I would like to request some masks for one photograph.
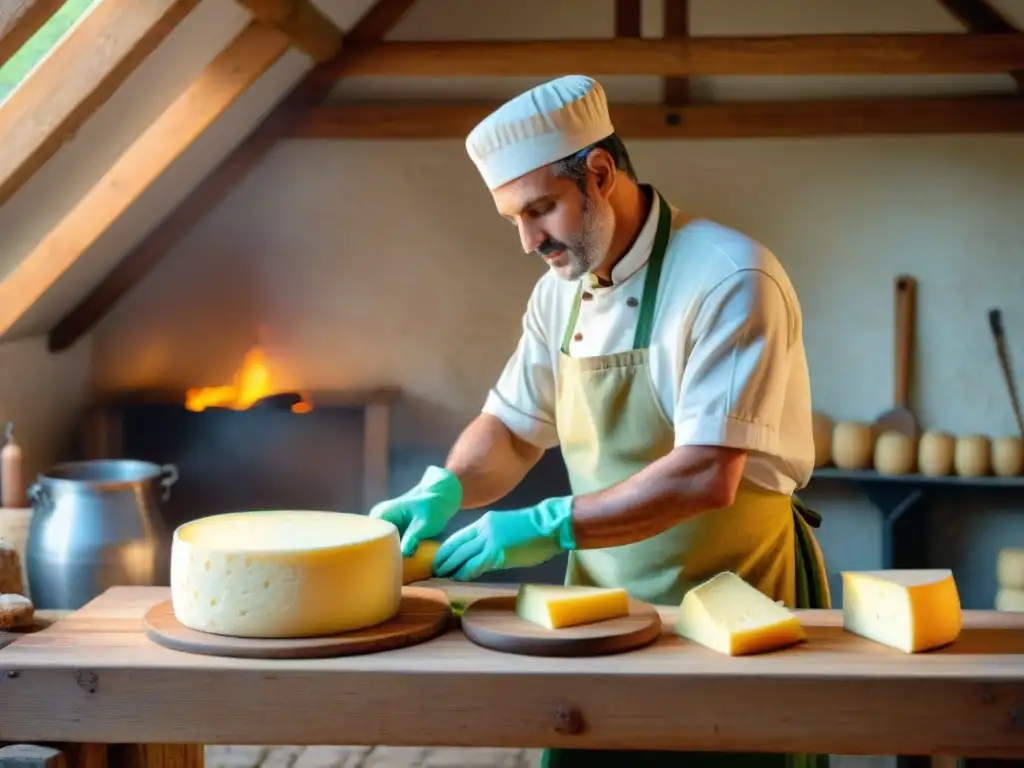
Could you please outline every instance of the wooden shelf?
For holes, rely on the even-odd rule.
[[[821,467],[813,472],[809,486],[813,488],[827,481],[851,483],[858,486],[880,513],[882,520],[882,568],[913,568],[930,566],[927,555],[927,515],[912,515],[908,513],[926,511],[924,501],[936,491],[957,488],[968,490],[991,489],[1024,490],[1024,476],[1008,477],[985,476],[977,477],[944,476],[933,477],[917,473],[905,475],[885,475],[873,470],[845,470],[833,467]]]
[[[862,483],[895,483],[920,486],[956,486],[967,487],[1024,488],[1024,475],[1009,477],[983,476],[979,477],[960,477],[955,475],[934,477],[917,473],[904,475],[885,475],[873,470],[846,470],[833,467],[824,467],[814,470],[811,480],[838,480]]]

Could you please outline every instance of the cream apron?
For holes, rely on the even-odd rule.
[[[809,526],[818,524],[820,519],[789,496],[742,483],[731,507],[700,514],[646,540],[612,548],[570,551],[565,583],[626,588],[633,597],[654,603],[678,605],[689,588],[724,570],[732,571],[774,599],[792,607],[827,608],[831,605],[821,554]],[[648,368],[648,354],[659,278],[670,238],[672,211],[661,197],[658,229],[646,277],[633,349],[622,353],[574,359],[567,353],[579,310],[579,292],[566,329],[560,357],[556,415],[559,438],[574,495],[601,490],[627,479],[674,448],[674,428],[657,400]],[[608,751],[547,749],[542,765],[551,768],[586,766],[641,768],[645,766],[806,765],[827,766],[827,756],[718,753]]]

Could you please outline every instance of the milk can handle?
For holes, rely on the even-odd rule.
[[[27,495],[34,508],[37,509],[46,505],[49,500],[49,495],[41,483],[41,475],[38,480],[27,489]]]
[[[175,465],[171,464],[166,464],[161,467],[161,477],[160,484],[163,490],[162,500],[165,502],[169,500],[171,487],[179,478],[179,473]]]

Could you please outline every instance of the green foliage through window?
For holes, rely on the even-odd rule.
[[[25,77],[54,47],[65,34],[98,0],[67,0],[62,6],[0,69],[0,103]]]

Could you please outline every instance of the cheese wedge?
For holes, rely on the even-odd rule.
[[[952,643],[960,634],[962,627],[962,612],[957,588],[950,569],[891,570],[843,572],[843,626],[848,631],[878,643],[909,653],[927,651]]]
[[[363,515],[315,511],[257,511],[212,516],[184,524],[175,531],[171,551],[171,591],[174,614],[180,623],[192,629],[229,636],[266,638],[307,637],[342,633],[375,625],[395,617],[400,606],[403,570],[397,527],[388,522]]]
[[[675,628],[677,634],[721,653],[734,656],[762,653],[782,649],[806,639],[806,634],[795,613],[770,598],[732,572],[723,572],[687,592],[682,601]]]
[[[433,578],[433,562],[441,542],[429,540],[419,542],[416,550],[411,556],[403,558],[403,584],[407,585],[413,582]]]
[[[628,615],[629,609],[628,594],[625,589],[571,586],[525,584],[520,586],[517,594],[515,612],[522,619],[550,629],[558,629],[594,623]]]

